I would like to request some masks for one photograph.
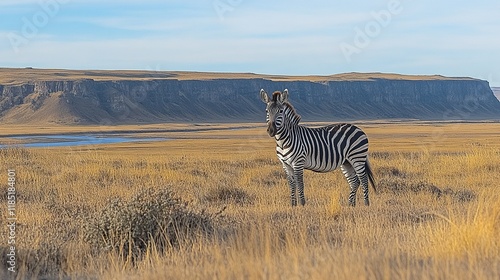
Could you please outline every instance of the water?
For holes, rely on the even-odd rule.
[[[149,141],[155,141],[168,140],[164,138],[127,137],[112,135],[95,135],[87,134],[85,135],[60,135],[24,136],[8,137],[11,139],[20,140],[25,143],[16,144],[12,145],[0,144],[0,148],[3,148],[11,146],[28,147],[26,148],[35,147],[59,147],[76,146],[89,145],[108,144],[132,142]]]

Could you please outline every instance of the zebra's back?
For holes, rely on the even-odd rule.
[[[318,128],[314,128],[302,127],[301,132],[305,158],[304,168],[318,172],[327,172],[336,169],[347,160],[350,162],[355,161],[365,161],[367,156],[368,146],[368,140],[366,135],[361,129],[354,125],[344,123],[342,124],[336,124]]]

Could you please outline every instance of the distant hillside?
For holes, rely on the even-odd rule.
[[[259,99],[259,90],[264,87],[270,94],[275,90],[289,89],[292,102],[305,121],[337,121],[351,119],[434,119],[438,120],[457,119],[500,119],[500,105],[486,81],[469,78],[454,78],[439,76],[409,76],[394,74],[368,73],[351,73],[327,76],[303,76],[299,77],[245,73],[217,73],[138,71],[92,71],[25,69],[0,69],[0,123],[114,124],[133,123],[177,122],[232,122],[265,120],[264,106]]]
[[[500,87],[492,87],[493,92],[494,94],[497,98],[498,99],[500,100]]]

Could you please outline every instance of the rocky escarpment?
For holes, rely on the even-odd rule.
[[[494,94],[497,98],[498,99],[500,100],[500,87],[492,87],[493,92]]]
[[[175,75],[167,79],[135,79],[131,77],[115,80],[98,80],[89,78],[41,80],[36,80],[0,85],[0,121],[14,123],[29,122],[100,124],[173,122],[226,122],[261,121],[265,119],[264,107],[259,98],[259,90],[263,88],[270,92],[288,88],[291,101],[304,121],[335,121],[351,119],[386,119],[395,118],[432,120],[465,119],[500,119],[500,105],[486,81],[467,78],[430,79],[426,76],[419,79],[399,76],[395,79],[375,77],[359,79],[317,79],[309,81],[303,79],[260,77],[200,79],[176,79]]]

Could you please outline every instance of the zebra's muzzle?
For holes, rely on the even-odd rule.
[[[268,126],[267,131],[270,137],[274,137],[276,134],[277,130],[276,126],[274,122],[270,122]]]

